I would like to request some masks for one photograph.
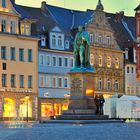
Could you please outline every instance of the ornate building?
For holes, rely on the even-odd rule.
[[[37,102],[38,98],[37,77],[37,69],[38,39],[34,37],[31,36],[31,25],[34,21],[30,19],[26,19],[19,14],[15,9],[13,6],[14,1],[6,0],[0,0],[0,81],[0,119],[5,120],[11,120],[15,118],[20,118],[24,119],[28,117],[35,120],[37,119]]]
[[[91,64],[96,67],[95,68],[96,72],[95,79],[94,84],[95,82],[95,94],[102,94],[105,96],[113,95],[117,93],[118,94],[124,94],[124,70],[123,72],[124,64],[124,59],[123,52],[118,45],[116,41],[114,36],[114,32],[111,27],[109,23],[106,15],[104,11],[104,8],[101,2],[102,1],[99,1],[95,11],[94,12],[91,19],[90,20],[86,25],[85,27],[89,34],[91,43],[91,56],[90,54],[91,60]]]

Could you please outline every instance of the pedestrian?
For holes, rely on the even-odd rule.
[[[100,95],[99,100],[99,114],[102,115],[103,115],[103,108],[105,100],[104,99],[103,95]]]
[[[96,107],[96,114],[99,114],[99,102],[100,100],[99,95],[96,95],[94,100]]]

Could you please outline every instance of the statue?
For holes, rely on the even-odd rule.
[[[90,42],[88,33],[85,31],[84,31],[82,26],[79,26],[78,29],[78,33],[76,35],[74,42],[74,70],[92,70],[93,72],[93,67],[91,67],[90,62]]]

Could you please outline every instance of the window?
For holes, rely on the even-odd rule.
[[[92,42],[93,44],[93,33],[90,33],[89,36],[91,44]]]
[[[44,47],[46,46],[46,38],[43,34],[41,37],[41,46]]]
[[[131,72],[133,75],[134,71],[134,68],[132,66],[131,68]]]
[[[15,52],[15,48],[11,48],[10,50],[10,54],[11,60],[15,60],[15,55],[16,57]]]
[[[50,77],[48,76],[46,76],[46,87],[50,87]]]
[[[62,36],[58,36],[58,47],[62,48]]]
[[[100,34],[98,37],[98,43],[101,44],[102,42],[102,36]]]
[[[56,66],[57,65],[56,62],[56,56],[53,56],[52,59],[52,66]]]
[[[2,74],[2,87],[6,87],[7,85],[7,75],[6,74]]]
[[[40,75],[40,87],[44,87],[45,86],[44,82],[45,84],[45,79],[43,78],[46,78],[42,75],[41,77]]]
[[[107,79],[107,90],[111,90],[111,83],[110,79]]]
[[[15,88],[15,79],[16,77],[13,73],[11,76],[11,87],[14,88]]]
[[[44,65],[44,55],[41,54],[39,58],[39,61],[41,65]]]
[[[10,31],[11,33],[15,33],[15,21],[11,21],[10,24]]]
[[[6,70],[6,63],[2,63],[3,70]]]
[[[56,80],[57,82],[56,77],[53,77],[52,80],[52,87],[56,87],[57,85],[55,84],[57,84]]]
[[[119,89],[119,84],[118,80],[115,80],[115,88],[114,86],[115,91],[118,91]]]
[[[21,34],[25,34],[25,24],[22,23],[21,26]]]
[[[74,59],[72,58],[70,58],[70,67],[72,67],[73,69],[74,65]]]
[[[64,78],[64,87],[67,88],[68,86],[68,78]]]
[[[58,57],[58,66],[62,67],[63,62],[62,61],[62,57]]]
[[[107,36],[106,40],[107,38],[107,43],[106,41],[107,45],[111,45],[111,37],[109,36]]]
[[[56,47],[56,36],[54,35],[52,35],[52,46],[55,47]]]
[[[99,78],[98,83],[98,89],[101,90],[102,90],[102,78]]]
[[[6,60],[6,47],[3,47],[2,45],[1,50],[1,59]]]
[[[111,57],[109,55],[107,58],[107,67],[110,68],[111,66]]]
[[[62,78],[58,78],[58,87],[61,88],[62,88]]]
[[[90,64],[93,65],[94,65],[94,55],[92,53],[90,56]]]
[[[69,41],[67,39],[65,42],[65,48],[68,49],[69,49]]]
[[[24,49],[19,49],[19,61],[24,61]]]
[[[28,77],[28,88],[32,88],[32,83],[33,79],[31,75],[29,76]]]
[[[68,67],[68,58],[64,58],[64,66],[67,67]]]
[[[19,83],[20,81],[20,88],[24,88],[24,75],[20,75],[19,79],[20,79]]]
[[[51,59],[49,55],[47,55],[46,58],[46,65],[49,66],[51,65]]]
[[[28,62],[32,62],[33,60],[32,56],[33,57],[32,55],[33,53],[32,54],[32,49],[28,49]]]
[[[6,20],[2,20],[1,29],[2,32],[6,32]]]
[[[115,58],[115,68],[118,69],[119,67],[119,59],[117,58]]]
[[[100,54],[98,60],[99,58],[98,62],[99,60],[99,67],[102,67],[102,56]]]
[[[30,25],[26,24],[25,26],[26,30],[25,28],[25,33],[26,35],[30,35]]]
[[[2,7],[5,8],[6,8],[6,0],[2,0]]]
[[[129,73],[129,67],[127,67],[127,73]]]

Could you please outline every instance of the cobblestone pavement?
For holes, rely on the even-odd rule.
[[[131,123],[127,124],[123,123],[118,123],[116,124],[91,124],[86,125],[61,124],[37,124],[32,127],[34,128],[2,128],[1,126],[0,131],[0,140],[139,140],[140,136],[140,123]]]

